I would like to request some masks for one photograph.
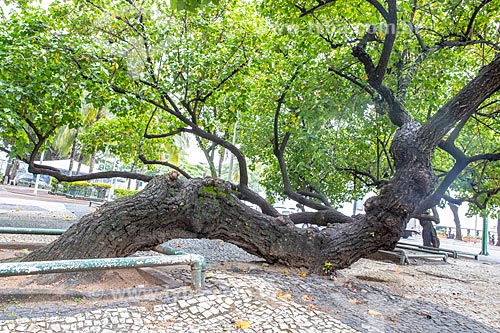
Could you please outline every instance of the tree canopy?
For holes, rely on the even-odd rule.
[[[92,123],[83,139],[91,147],[111,150],[123,159],[139,158],[143,164],[157,163],[170,167],[189,179],[189,174],[167,156],[179,135],[188,133],[197,137],[201,146],[212,153],[227,150],[236,157],[239,173],[236,189],[240,198],[258,205],[266,215],[278,216],[269,202],[285,196],[316,210],[329,212],[343,202],[360,197],[370,190],[385,188],[411,179],[420,193],[400,217],[417,216],[444,199],[454,203],[472,201],[481,209],[497,209],[500,185],[499,164],[500,65],[499,46],[500,3],[491,0],[398,2],[370,0],[348,1],[265,0],[257,2],[239,1],[53,1],[47,10],[25,2],[3,17],[0,26],[0,84],[5,97],[0,101],[4,150],[30,163],[31,172],[50,174],[62,181],[121,175],[150,181],[150,176],[120,172],[69,177],[34,163],[36,154],[54,138],[57,127],[83,125],[79,110],[85,105],[107,109],[113,118]],[[248,169],[260,170],[267,201],[250,189]],[[399,194],[403,198],[414,192],[410,189]]]

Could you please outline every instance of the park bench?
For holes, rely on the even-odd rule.
[[[461,251],[450,249],[441,248],[437,249],[437,248],[420,245],[402,242],[397,242],[398,246],[404,246],[404,247],[413,249],[413,248],[417,249],[432,250],[436,251],[437,250],[441,252],[446,252],[449,256],[455,258],[453,259],[457,259],[459,256],[463,256],[472,257],[476,260],[478,260],[478,254],[469,252]]]
[[[384,255],[396,257],[399,261],[400,266],[405,264],[410,265],[411,263],[410,259],[414,258],[429,259],[441,259],[446,263],[448,259],[448,255],[446,253],[438,251],[420,251],[424,253],[418,253],[410,252],[410,250],[417,251],[419,250],[409,249],[405,249],[396,247],[395,249],[391,251],[383,250],[379,250],[377,253]]]

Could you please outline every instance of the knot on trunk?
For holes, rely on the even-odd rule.
[[[199,193],[200,195],[205,196],[216,198],[227,198],[229,194],[233,193],[232,184],[226,181],[209,177],[201,179],[201,185]]]
[[[420,149],[418,140],[418,134],[421,126],[418,122],[412,121],[406,123],[397,130],[392,141],[390,152],[394,160],[394,163],[397,169],[406,168],[412,165],[418,161],[426,160],[425,163],[429,163],[430,159],[427,154]]]

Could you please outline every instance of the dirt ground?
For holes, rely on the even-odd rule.
[[[419,261],[407,266],[398,265],[391,262],[363,259],[355,263],[351,268],[338,271],[335,282],[340,285],[355,281],[359,281],[391,294],[413,299],[420,299],[449,308],[456,312],[500,330],[500,289],[498,282],[500,275],[500,264],[485,262],[469,259],[450,259],[448,263],[435,260]],[[91,282],[78,285],[71,284],[71,290],[83,292],[157,286],[162,283],[157,279],[133,269],[106,271],[99,279],[95,279]],[[28,288],[32,290],[45,290],[49,293],[55,289],[67,288],[67,281],[52,282],[47,284],[44,278],[29,276],[0,277],[0,294],[15,290],[22,290]],[[213,270],[222,270],[240,265],[242,270],[253,266],[266,271],[283,272],[284,267],[257,263],[227,263],[221,264],[209,265],[208,271]],[[23,255],[23,251],[1,249],[0,254],[0,260]],[[290,274],[298,273],[294,269],[290,269]]]
[[[63,274],[48,274],[36,276],[20,276],[0,277],[0,295],[8,291],[16,290],[28,290],[50,291],[56,289],[63,289],[80,292],[90,292],[104,290],[108,291],[112,290],[153,286],[159,285],[161,282],[145,273],[135,269],[120,269],[112,270],[102,271],[92,275],[82,273],[78,276],[73,273]],[[11,258],[21,257],[26,254],[23,250],[0,249],[0,260]],[[82,278],[82,283],[74,280],[78,278]]]
[[[499,264],[469,259],[450,259],[448,264],[441,261],[420,261],[413,265],[403,266],[392,263],[364,259],[357,262],[349,269],[342,270],[340,279],[359,279],[370,285],[386,291],[393,294],[412,299],[420,299],[449,308],[456,312],[489,325],[500,330],[500,288],[499,284],[500,268]]]

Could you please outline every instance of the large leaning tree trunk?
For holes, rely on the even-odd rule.
[[[325,262],[331,263],[334,268],[346,267],[363,256],[375,252],[382,246],[391,247],[399,240],[411,213],[419,202],[434,189],[435,178],[430,168],[430,156],[415,148],[416,137],[419,127],[417,123],[410,123],[398,131],[393,144],[393,154],[398,162],[399,170],[394,180],[384,187],[380,195],[369,200],[366,205],[366,214],[351,219],[338,215],[338,222],[332,217],[328,227],[322,230],[315,228],[302,229],[296,227],[290,218],[285,216],[273,217],[257,212],[238,199],[233,184],[212,178],[198,179],[179,178],[176,172],[154,178],[144,190],[135,195],[105,204],[93,213],[85,216],[53,243],[27,256],[24,260],[44,260],[127,256],[139,250],[147,250],[172,238],[201,238],[220,239],[235,244],[249,252],[263,258],[269,262],[307,268],[318,273]]]
[[[436,179],[431,166],[432,154],[456,123],[474,113],[484,100],[500,89],[500,54],[469,83],[423,125],[411,120],[408,114],[401,114],[401,105],[392,102],[393,117],[400,126],[394,136],[391,147],[391,153],[396,171],[395,176],[381,188],[379,195],[368,199],[365,205],[365,214],[348,217],[332,210],[320,211],[314,214],[306,213],[289,216],[276,216],[262,214],[246,206],[238,197],[243,187],[236,187],[228,182],[211,178],[199,179],[183,179],[175,172],[152,179],[144,190],[135,195],[106,204],[92,214],[85,216],[53,243],[28,255],[24,260],[43,260],[127,256],[139,250],[150,249],[163,242],[175,238],[216,238],[235,244],[249,252],[258,255],[269,262],[307,268],[319,273],[325,262],[329,262],[332,269],[344,268],[361,258],[382,248],[392,248],[400,238],[410,217],[419,215],[427,209],[437,204],[449,185],[447,177],[436,190]],[[295,227],[294,223],[310,223],[315,221],[327,222],[324,229],[312,228],[302,229]],[[463,164],[457,154],[457,166],[453,169],[461,170],[473,160],[467,158]],[[33,165],[33,156],[30,161],[30,172],[40,172],[40,166]],[[386,99],[391,100],[391,93]]]

